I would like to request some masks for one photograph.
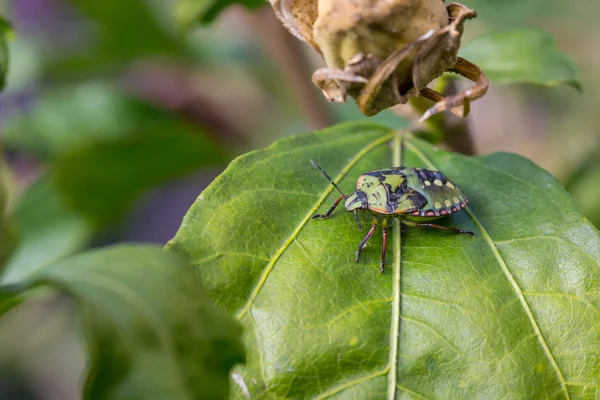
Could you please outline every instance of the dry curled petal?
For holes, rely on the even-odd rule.
[[[477,66],[457,57],[465,20],[476,17],[476,12],[459,3],[451,3],[445,7],[442,0],[365,0],[359,1],[337,0],[321,0],[309,2],[300,2],[293,0],[272,0],[277,15],[291,32],[313,46],[323,57],[328,66],[313,73],[313,81],[329,101],[344,102],[347,95],[355,98],[360,109],[367,116],[375,115],[382,110],[400,104],[405,104],[411,97],[422,96],[437,103],[424,114],[423,119],[447,109],[460,116],[467,115],[471,101],[482,96],[487,90],[487,78]],[[474,81],[475,87],[448,98],[428,88],[428,84],[447,71],[454,72]]]
[[[318,16],[318,0],[269,0],[278,19],[281,21],[288,31],[301,40],[308,43],[320,53],[319,47],[314,40],[313,33],[313,26]]]

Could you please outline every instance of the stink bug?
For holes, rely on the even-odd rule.
[[[383,240],[380,264],[380,272],[384,272],[386,254],[387,234],[387,222],[390,217],[394,217],[407,226],[438,229],[473,236],[473,232],[458,229],[434,224],[428,222],[459,211],[467,206],[468,200],[462,191],[440,172],[421,168],[396,167],[387,169],[371,171],[360,175],[356,184],[356,190],[349,196],[345,195],[342,191],[323,169],[315,161],[310,160],[314,167],[321,171],[325,178],[342,194],[324,214],[314,214],[311,219],[326,219],[330,217],[337,206],[344,198],[346,210],[353,213],[358,226],[362,229],[356,212],[369,212],[373,216],[371,228],[360,243],[356,252],[355,262],[358,262],[362,251],[373,234],[378,224],[377,215],[381,214],[385,216],[382,225]]]

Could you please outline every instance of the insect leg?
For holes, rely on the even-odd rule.
[[[312,219],[325,219],[330,217],[336,207],[337,207],[341,200],[345,198],[345,196],[340,196],[333,204],[328,210],[325,214],[316,214],[312,216]]]
[[[382,223],[382,250],[380,264],[380,273],[384,273],[385,262],[386,258],[387,234],[387,219],[386,217]]]
[[[360,255],[366,244],[373,234],[377,226],[377,221],[376,217],[373,217],[371,229],[369,231],[360,243],[357,250],[356,255],[355,262],[359,262]]]
[[[440,230],[449,231],[458,234],[463,234],[471,236],[474,236],[474,233],[469,231],[456,229],[456,228],[442,226],[440,225],[428,223],[417,223],[410,221],[403,220],[402,223],[409,226],[423,228],[439,229]]]

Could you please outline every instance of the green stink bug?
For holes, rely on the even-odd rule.
[[[415,227],[438,229],[473,236],[473,232],[432,224],[428,222],[459,211],[467,206],[468,200],[462,191],[440,172],[421,168],[396,167],[387,169],[371,171],[360,175],[356,184],[356,189],[351,196],[347,196],[315,161],[310,160],[314,167],[319,169],[325,177],[341,194],[325,214],[314,214],[311,219],[324,219],[329,218],[342,199],[345,199],[345,206],[348,211],[353,213],[358,226],[362,229],[356,213],[358,211],[371,213],[373,217],[371,229],[359,244],[354,261],[358,262],[362,251],[373,234],[378,224],[377,215],[381,214],[385,216],[382,225],[383,240],[380,264],[380,272],[384,273],[387,239],[387,222],[390,217],[396,217],[400,223]]]

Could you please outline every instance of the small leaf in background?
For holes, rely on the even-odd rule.
[[[600,185],[597,184],[600,182],[600,151],[593,151],[581,163],[563,182],[566,188],[576,201],[581,207],[585,215],[596,227],[600,228]]]
[[[10,23],[6,20],[0,16],[0,90],[4,89],[6,83],[5,79],[8,72],[9,59],[7,42],[13,34]]]
[[[548,12],[548,4],[556,0],[529,0],[525,1],[521,0],[466,0],[463,2],[478,12],[478,18],[484,19],[485,21],[494,25],[507,27],[512,26],[518,26],[529,21],[535,16]]]
[[[600,233],[588,222],[565,190],[551,175],[520,156],[504,153],[481,157],[467,157],[441,151],[412,136],[405,136],[405,150],[401,151],[402,134],[370,123],[353,123],[281,140],[267,149],[240,157],[198,197],[168,248],[187,256],[197,269],[213,300],[242,323],[249,362],[236,370],[238,386],[234,398],[243,398],[246,390],[251,397],[296,398],[351,398],[370,399],[414,397],[421,398],[562,398],[595,397],[600,386],[596,367],[600,364],[600,268]],[[365,233],[358,230],[351,214],[340,207],[329,220],[311,220],[312,214],[326,210],[339,194],[309,163],[309,159],[317,160],[345,192],[351,192],[360,173],[397,164],[441,170],[466,193],[470,201],[469,209],[440,220],[440,224],[476,232],[473,238],[433,230],[408,228],[402,234],[395,222],[388,237],[388,262],[385,275],[379,274],[380,231],[370,240],[359,263],[354,262],[355,249]]]
[[[92,220],[96,225],[103,225],[119,219],[142,193],[165,182],[192,172],[206,166],[217,165],[225,160],[222,151],[201,131],[187,126],[183,123],[176,124],[172,121],[156,122],[130,138],[86,146],[62,156],[56,160],[53,172],[53,177],[69,206]]]
[[[4,265],[14,249],[16,238],[12,225],[9,221],[7,214],[6,216],[8,201],[8,184],[7,186],[8,174],[6,168],[1,156],[1,147],[0,150],[0,271],[4,270]]]
[[[8,147],[32,152],[51,163],[51,179],[56,185],[68,208],[85,216],[98,227],[119,219],[142,193],[167,181],[188,174],[203,167],[218,165],[226,160],[224,152],[203,129],[192,126],[175,116],[151,106],[128,95],[116,87],[98,82],[93,82],[73,87],[67,87],[46,93],[32,107],[32,111],[14,114],[5,122],[5,141]]]
[[[161,2],[155,2],[158,9],[154,9],[149,2],[142,0],[129,0],[125,2],[118,0],[91,1],[83,0],[75,0],[71,2],[88,18],[78,21],[87,28],[79,30],[88,33],[81,38],[85,46],[85,51],[74,52],[73,56],[52,62],[48,72],[53,76],[68,76],[74,74],[78,75],[99,72],[104,75],[107,68],[120,68],[130,62],[148,57],[165,56],[178,56],[183,54],[185,47],[177,37],[175,29],[169,29],[168,25],[160,18],[166,10],[167,6]]]
[[[10,215],[19,238],[18,244],[12,256],[6,266],[0,279],[0,283],[5,285],[18,283],[43,268],[77,252],[89,244],[95,231],[89,222],[82,216],[67,208],[57,189],[48,176],[42,176],[21,195],[15,209]]]
[[[89,352],[88,373],[85,385],[86,399],[226,399],[229,389],[229,372],[232,366],[244,359],[239,326],[215,307],[204,293],[201,285],[191,268],[176,255],[165,252],[162,248],[148,245],[128,246],[123,245],[80,254],[45,267],[19,285],[23,288],[34,288],[41,285],[52,287],[71,297],[78,304]],[[0,299],[9,301],[7,289],[14,290],[14,286],[9,288],[0,288]]]
[[[201,24],[207,24],[213,22],[224,9],[235,4],[241,4],[249,8],[256,8],[267,4],[267,1],[263,0],[178,0],[175,11],[176,18],[182,26],[187,27],[197,22]]]
[[[581,85],[577,77],[577,69],[568,56],[556,49],[556,43],[554,37],[542,31],[534,29],[517,29],[487,34],[474,39],[463,46],[459,54],[480,66],[492,82],[503,84],[524,83],[536,84],[550,87],[567,84],[581,91]]]
[[[91,143],[123,139],[145,129],[154,121],[165,117],[166,113],[128,95],[113,84],[104,81],[90,82],[46,90],[29,106],[23,110],[16,110],[3,120],[3,142],[7,147],[33,153],[38,157],[48,160]]]

